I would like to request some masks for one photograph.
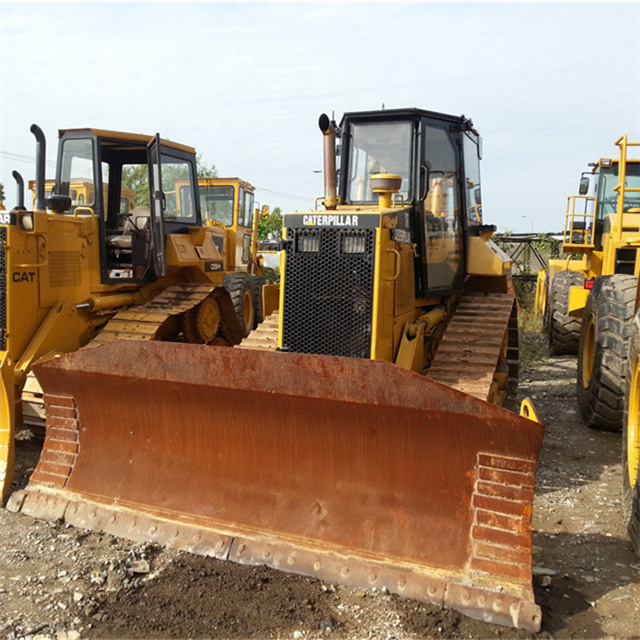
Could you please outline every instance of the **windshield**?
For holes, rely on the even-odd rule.
[[[234,190],[233,186],[200,186],[200,197],[203,220],[215,220],[227,226],[233,225],[233,214]]]
[[[601,167],[598,187],[597,208],[597,219],[602,220],[606,215],[616,213],[618,200],[618,193],[614,190],[618,185],[618,165],[617,163],[610,167]],[[626,169],[626,181],[625,188],[635,188],[640,189],[640,163],[635,163],[627,162]],[[640,207],[640,193],[625,193],[624,211],[628,211],[631,208],[635,208]]]
[[[407,200],[410,188],[411,146],[412,127],[410,122],[400,122],[398,123],[376,123],[353,125],[351,132],[348,173],[347,196],[348,202],[377,202],[377,195],[372,192],[370,183],[371,175],[378,173],[388,173],[397,174],[402,177],[402,184],[399,193]]]

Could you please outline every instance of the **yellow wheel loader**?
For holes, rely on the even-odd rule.
[[[563,247],[566,259],[550,260],[548,269],[538,273],[536,296],[536,311],[544,317],[551,350],[555,355],[578,353],[577,395],[580,412],[586,425],[609,430],[622,429],[627,367],[627,344],[633,313],[640,262],[636,257],[640,244],[640,159],[630,157],[629,149],[640,145],[628,141],[625,135],[615,143],[619,148],[619,158],[601,159],[581,178],[579,195],[568,197]]]
[[[640,297],[636,297],[635,313],[630,325],[630,333],[626,377],[625,410],[623,424],[622,460],[623,476],[622,499],[623,515],[627,523],[628,532],[636,554],[640,557],[640,307]]]
[[[33,363],[86,346],[121,339],[178,341],[201,344],[237,345],[254,327],[261,309],[262,268],[255,254],[257,223],[253,226],[253,188],[243,182],[241,203],[232,193],[229,227],[201,214],[194,149],[155,137],[88,129],[61,131],[56,181],[44,181],[45,141],[42,131],[35,126],[31,128],[37,139],[37,179],[31,184],[34,194],[32,212],[24,207],[23,179],[14,171],[18,187],[18,204],[13,211],[0,213],[0,358],[2,374],[0,416],[0,489],[5,497],[12,481],[14,426],[22,418],[21,394]],[[29,399],[40,396],[38,384],[31,379]],[[227,181],[233,191],[238,179]],[[250,291],[248,299],[237,292]],[[134,174],[136,188],[130,187]]]
[[[176,342],[141,341],[111,342],[39,364],[36,368],[46,394],[47,432],[42,457],[25,490],[13,492],[8,509],[138,540],[152,540],[196,553],[313,576],[350,585],[380,589],[450,608],[490,622],[538,631],[542,619],[531,586],[531,521],[536,466],[544,430],[528,401],[519,416],[499,406],[517,379],[517,318],[508,257],[489,239],[495,228],[482,223],[479,168],[480,138],[469,119],[416,109],[346,113],[339,126],[325,115],[319,119],[325,142],[325,207],[285,215],[277,338],[274,348],[212,348]],[[154,188],[155,202],[163,201],[163,192]]]

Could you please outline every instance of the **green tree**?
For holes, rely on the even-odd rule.
[[[197,154],[196,158],[197,170],[198,177],[207,178],[214,178],[218,177],[217,167],[213,164],[209,167],[208,167],[203,163],[201,154]]]
[[[135,201],[134,206],[149,206],[150,198],[149,190],[148,171],[146,163],[139,165],[131,165],[123,167],[122,180],[122,184],[123,188],[129,188],[135,190]]]
[[[275,207],[266,220],[260,219],[258,226],[258,240],[267,240],[270,232],[272,234],[274,239],[280,239],[282,236],[283,218],[280,207]]]

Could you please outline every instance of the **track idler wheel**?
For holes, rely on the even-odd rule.
[[[211,342],[215,339],[221,324],[221,313],[217,302],[211,297],[207,297],[199,304],[182,315],[182,325],[185,341],[190,343],[201,344],[206,344]]]

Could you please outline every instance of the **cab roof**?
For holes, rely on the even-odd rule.
[[[404,108],[400,109],[387,109],[368,111],[350,112],[344,113],[341,124],[347,121],[377,121],[407,119],[414,119],[420,117],[426,117],[458,124],[464,128],[473,129],[473,125],[472,121],[463,115],[457,116],[415,108]]]
[[[152,140],[154,136],[147,135],[90,128],[76,128],[70,129],[59,130],[59,138],[71,133],[74,137],[80,134],[88,134],[95,137],[116,140],[122,140],[142,143],[147,144]],[[161,138],[162,145],[178,150],[194,154],[196,153],[195,149],[192,147]]]

